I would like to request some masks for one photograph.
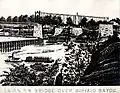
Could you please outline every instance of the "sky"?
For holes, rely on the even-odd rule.
[[[0,16],[5,16],[3,17],[12,16],[18,16],[26,14],[30,15],[34,14],[34,12],[39,10],[43,12],[55,13],[70,14],[76,14],[78,12],[79,15],[94,16],[100,16],[114,18],[119,17],[120,19],[120,0],[0,0]]]

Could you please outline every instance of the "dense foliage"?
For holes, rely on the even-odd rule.
[[[61,68],[62,72],[61,70],[62,76],[62,85],[79,85],[77,84],[82,83],[80,80],[81,77],[83,76],[84,72],[88,65],[90,61],[90,53],[86,50],[88,49],[82,49],[81,46],[75,44],[71,42],[71,43],[67,45],[66,52],[65,60],[62,65],[62,70]]]
[[[7,72],[5,70],[3,75],[0,75],[5,77],[2,81],[1,79],[1,84],[5,86],[32,86],[49,85],[57,85],[57,82],[62,82],[61,85],[77,85],[80,81],[80,77],[83,76],[85,70],[89,63],[90,59],[89,52],[85,49],[79,48],[81,47],[77,45],[71,42],[71,43],[68,44],[65,50],[66,55],[65,58],[61,59],[55,60],[55,62],[47,64],[44,64],[39,62],[29,66],[29,67],[24,64],[10,64],[14,67],[8,69],[11,71]],[[61,78],[57,76],[60,74],[62,74],[62,81],[61,81],[56,78]]]
[[[1,18],[0,16],[0,21],[7,22],[34,22],[45,25],[53,25],[60,26],[61,24],[61,26],[65,25],[78,26],[82,26],[87,27],[91,29],[94,29],[102,23],[103,24],[108,24],[112,22],[112,21],[117,23],[120,24],[120,18],[113,19],[109,21],[101,21],[103,20],[96,21],[93,19],[92,19],[88,21],[89,20],[85,17],[80,20],[78,21],[80,21],[78,25],[76,23],[75,25],[71,17],[66,18],[66,23],[64,23],[61,17],[62,16],[53,16],[49,15],[43,16],[36,15],[38,16],[33,15],[27,16],[29,15],[21,15],[19,16],[15,16],[13,17],[9,16],[6,18],[2,16]]]
[[[2,79],[0,83],[4,86],[38,86],[65,85],[104,85],[107,80],[104,82],[99,80],[103,80],[110,75],[108,75],[110,69],[111,72],[111,68],[113,70],[112,73],[118,70],[119,68],[119,50],[119,43],[117,45],[115,42],[119,42],[119,40],[116,34],[115,34],[111,37],[109,37],[107,41],[103,42],[104,46],[99,46],[99,44],[96,46],[96,50],[98,51],[94,51],[92,55],[91,54],[88,48],[84,45],[80,44],[76,44],[72,42],[65,43],[63,44],[65,49],[65,57],[61,59],[56,60],[52,63],[47,64],[41,63],[40,62],[30,65],[29,67],[24,64],[10,64],[14,67],[13,68],[9,68],[10,72],[4,71],[4,75],[0,75],[5,77],[6,78]],[[107,73],[105,76],[103,72],[103,71],[107,71]],[[114,82],[110,80],[109,85],[110,84],[113,84],[111,82],[115,83]],[[117,67],[111,67],[111,64]],[[115,43],[115,44],[112,45],[111,43]],[[112,62],[114,63],[109,63],[109,61]],[[118,73],[120,72],[115,72]]]
[[[55,76],[58,69],[58,64],[56,63],[53,64],[48,66],[49,65],[44,65],[40,63],[41,64],[36,63],[38,64],[34,64],[29,67],[24,64],[20,65],[22,64],[12,64],[13,68],[9,68],[10,71],[9,72],[5,71],[4,70],[4,74],[0,76],[4,76],[5,78],[1,80],[0,84],[1,83],[4,86],[32,86],[47,85],[53,85],[55,79],[54,79],[55,77],[53,76]],[[40,67],[39,68],[39,69],[36,68]]]

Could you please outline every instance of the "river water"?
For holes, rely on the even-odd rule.
[[[50,45],[46,46],[41,46],[37,47],[38,50],[41,49],[45,50],[50,49],[54,50],[52,49],[56,50],[53,52],[48,53],[50,52],[47,53],[39,54],[37,55],[41,56],[46,56],[51,57],[55,60],[59,58],[63,58],[65,54],[64,51],[64,47],[61,45]],[[0,75],[4,74],[3,73],[3,71],[9,71],[8,67],[9,68],[13,67],[12,66],[11,63],[3,61],[8,57],[9,54],[10,56],[10,53],[0,53]],[[32,63],[33,65],[33,62],[25,63],[27,62],[22,62],[19,64],[23,64],[23,63],[27,66],[31,65]],[[24,47],[23,49],[27,50],[25,52],[27,51],[28,52],[33,49],[30,47]],[[27,55],[20,54],[22,55],[19,55],[19,57],[23,58]],[[4,78],[5,77],[0,77],[0,80]]]

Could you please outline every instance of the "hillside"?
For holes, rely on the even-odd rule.
[[[113,43],[108,46],[102,50],[101,51],[97,51],[93,56],[94,56],[91,60],[91,62],[87,69],[86,70],[83,78],[81,78],[81,79],[83,83],[83,85],[105,85],[109,86],[114,85],[120,85],[120,42],[117,42]]]

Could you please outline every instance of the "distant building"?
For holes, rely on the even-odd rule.
[[[109,20],[109,17],[105,17],[91,16],[79,15],[77,12],[76,15],[66,14],[50,13],[38,11],[35,11],[35,16],[39,15],[41,17],[48,15],[54,16],[58,17],[56,16],[60,16],[65,24],[67,20],[65,20],[69,17],[71,17],[73,21],[74,24],[78,24],[81,20],[81,19],[85,17],[85,18],[89,19],[87,20],[94,19],[96,21],[102,20],[101,21],[107,20],[105,21]]]
[[[4,36],[6,32],[10,34],[6,34],[9,36],[15,36],[28,37],[33,37],[34,27],[34,23],[18,22],[0,22],[0,26],[2,27],[0,32],[4,32],[3,33]]]

